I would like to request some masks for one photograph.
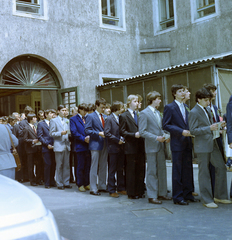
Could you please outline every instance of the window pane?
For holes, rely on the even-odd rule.
[[[169,14],[170,18],[174,17],[174,11],[173,4],[173,0],[169,0]]]
[[[110,90],[109,88],[108,90],[104,90],[100,92],[100,97],[105,99],[107,101],[105,102],[111,103]]]
[[[121,87],[119,88],[112,88],[112,101],[120,101],[124,102],[123,93],[123,88]]]
[[[17,4],[16,9],[16,10],[21,11],[33,13],[39,13],[39,9],[37,8],[32,7],[28,6],[18,6]]]
[[[110,6],[111,16],[117,16],[116,13],[116,0],[110,0]]]
[[[166,6],[166,0],[160,0],[160,20],[163,21],[167,19],[167,16],[166,11],[167,13]]]
[[[108,15],[107,8],[107,0],[102,0],[102,14],[104,15]]]
[[[63,104],[67,104],[68,102],[68,93],[63,93],[62,96],[63,102],[62,100]]]
[[[127,97],[131,94],[135,95],[138,94],[142,96],[144,99],[143,94],[143,86],[141,82],[139,83],[138,83],[130,85],[127,86]],[[147,100],[143,99],[142,104],[142,110],[145,106],[145,101]]]

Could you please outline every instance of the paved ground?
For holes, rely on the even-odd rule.
[[[27,182],[25,185],[38,194],[42,199],[46,207],[52,211],[57,221],[61,235],[71,240],[135,240],[140,239],[145,240],[149,239],[168,240],[183,240],[196,239],[200,240],[209,239],[215,239],[219,240],[232,239],[232,204],[219,204],[219,209],[207,209],[200,203],[191,203],[187,206],[174,205],[172,201],[163,201],[162,205],[149,204],[147,198],[136,200],[129,200],[126,195],[116,199],[112,198],[106,193],[99,196],[93,196],[88,193],[80,193],[74,184],[72,189],[67,189],[62,191],[55,188],[49,189],[42,187],[31,187]],[[199,170],[195,167],[194,172],[196,193],[199,192],[197,175]],[[168,180],[168,189],[171,189],[171,167],[167,166]]]

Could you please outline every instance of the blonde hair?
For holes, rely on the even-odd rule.
[[[138,96],[136,95],[132,95],[134,94],[130,95],[127,97],[127,107],[129,107],[130,103],[135,99],[139,100],[138,99]]]

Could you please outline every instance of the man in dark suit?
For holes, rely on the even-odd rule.
[[[95,103],[96,109],[93,113],[88,114],[86,118],[85,131],[86,136],[90,136],[89,147],[90,152],[91,150],[91,157],[90,180],[90,194],[97,196],[101,195],[100,192],[107,192],[106,187],[106,180],[107,158],[108,154],[107,152],[105,139],[104,132],[105,117],[104,112],[106,103],[105,99],[101,98],[102,99],[97,99]],[[99,177],[98,186],[97,185],[97,176]]]
[[[128,109],[123,113],[119,117],[119,131],[120,135],[124,137],[125,139],[124,151],[126,156],[126,184],[127,194],[129,199],[136,199],[144,197],[144,172],[145,166],[144,157],[140,157],[140,153],[142,150],[144,154],[144,141],[140,136],[138,128],[138,118],[136,110],[138,109],[138,96],[134,95],[129,95],[127,99],[127,103]]]
[[[80,192],[85,192],[86,190],[90,190],[89,181],[89,174],[90,170],[91,158],[90,152],[88,148],[89,146],[89,141],[90,137],[85,135],[85,116],[87,112],[87,108],[86,104],[83,103],[78,106],[77,114],[74,116],[70,118],[70,129],[73,141],[74,159],[76,167],[75,169],[76,183]]]
[[[53,139],[49,134],[49,128],[50,120],[52,119],[53,115],[53,111],[51,110],[47,110],[46,109],[45,114],[46,119],[43,119],[45,120],[39,122],[37,126],[37,133],[38,139],[42,144],[42,151],[44,163],[44,178],[45,188],[49,189],[51,187],[56,185],[54,178],[55,174],[55,155],[53,149],[54,140]]]
[[[126,195],[125,187],[124,174],[124,159],[123,148],[122,144],[124,143],[124,139],[120,136],[119,131],[119,114],[122,112],[123,108],[123,103],[118,101],[114,101],[111,107],[111,115],[108,116],[106,120],[105,125],[104,133],[107,140],[107,148],[109,156],[108,167],[108,190],[111,197],[115,197],[116,198],[120,196],[118,194]],[[117,172],[117,187],[115,184],[115,175]]]
[[[24,127],[23,132],[23,138],[25,145],[25,150],[27,154],[27,157],[28,173],[31,186],[37,186],[37,182],[38,183],[40,184],[39,179],[40,181],[39,177],[42,170],[41,167],[41,165],[36,165],[38,176],[35,177],[34,172],[34,166],[36,162],[40,162],[36,159],[41,155],[38,155],[38,146],[36,145],[39,141],[37,137],[36,129],[34,125],[35,122],[36,124],[37,119],[35,114],[28,114],[27,116],[28,124]]]
[[[213,122],[213,117],[206,107],[209,105],[212,94],[203,87],[196,92],[196,100],[197,104],[195,106],[191,111],[189,115],[189,127],[192,134],[195,135],[194,142],[194,150],[197,154],[199,169],[199,185],[201,196],[205,206],[209,208],[216,208],[218,207],[216,203],[225,203],[223,204],[231,203],[231,201],[227,199],[227,185],[226,168],[220,151],[218,147],[217,141],[213,137],[213,131],[218,130],[218,124]],[[215,198],[213,198],[210,176],[209,167],[210,162],[215,168],[215,189],[214,194]]]
[[[192,196],[193,186],[193,177],[192,154],[192,143],[191,134],[189,130],[188,119],[188,114],[189,114],[187,105],[182,103],[185,97],[184,86],[180,84],[176,84],[172,86],[171,91],[174,98],[173,102],[165,106],[164,110],[163,119],[163,129],[169,132],[171,136],[171,140],[170,144],[172,153],[172,192],[174,204],[184,205],[188,205],[188,200],[193,202],[198,201]]]

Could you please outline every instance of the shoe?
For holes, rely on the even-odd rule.
[[[203,204],[205,207],[210,208],[218,208],[218,205],[213,202],[207,204]]]
[[[90,185],[88,185],[84,187],[86,191],[87,190],[90,190]]]
[[[104,189],[100,189],[100,190],[97,191],[100,192],[108,193],[108,191]]]
[[[23,179],[19,179],[18,181],[19,183],[23,183],[24,182]]]
[[[76,183],[75,180],[71,179],[73,180],[70,180],[70,183]]]
[[[172,200],[172,197],[162,196],[158,196],[158,199],[163,200]]]
[[[217,203],[230,204],[232,203],[232,201],[230,200],[224,199],[220,199],[214,198],[214,202]]]
[[[57,188],[60,190],[64,190],[66,188],[63,186],[58,186]]]
[[[189,203],[184,200],[182,200],[178,202],[174,202],[174,204],[181,205],[189,205]]]
[[[198,196],[198,193],[194,192],[192,192],[192,196]]]
[[[102,193],[91,191],[90,192],[91,195],[100,196],[101,194]]]
[[[38,185],[34,182],[31,182],[30,185],[32,186],[36,186]]]
[[[54,184],[50,184],[51,187],[57,187],[56,183],[52,183]]]
[[[50,186],[46,186],[45,184],[45,188],[50,189],[52,187]]]
[[[119,196],[116,192],[114,193],[110,193],[109,195],[114,198],[118,198]]]
[[[192,202],[200,202],[200,200],[198,199],[192,198],[194,199],[185,199],[185,201]]]
[[[171,191],[169,190],[167,190],[167,193],[171,193]]]
[[[65,185],[64,188],[68,188],[71,189],[73,187],[70,185]]]
[[[123,190],[124,191],[117,191],[117,193],[123,195],[127,195],[127,192]]]
[[[42,180],[41,180],[36,183],[39,185],[43,185],[44,184]]]
[[[82,186],[78,188],[80,192],[86,192],[86,188],[85,190],[84,186]]]
[[[145,194],[141,194],[143,195],[138,195],[138,198],[145,198]]]
[[[139,199],[139,197],[137,196],[128,196],[128,199]]]
[[[148,198],[148,202],[154,204],[162,204],[162,201],[159,200],[154,198]]]

